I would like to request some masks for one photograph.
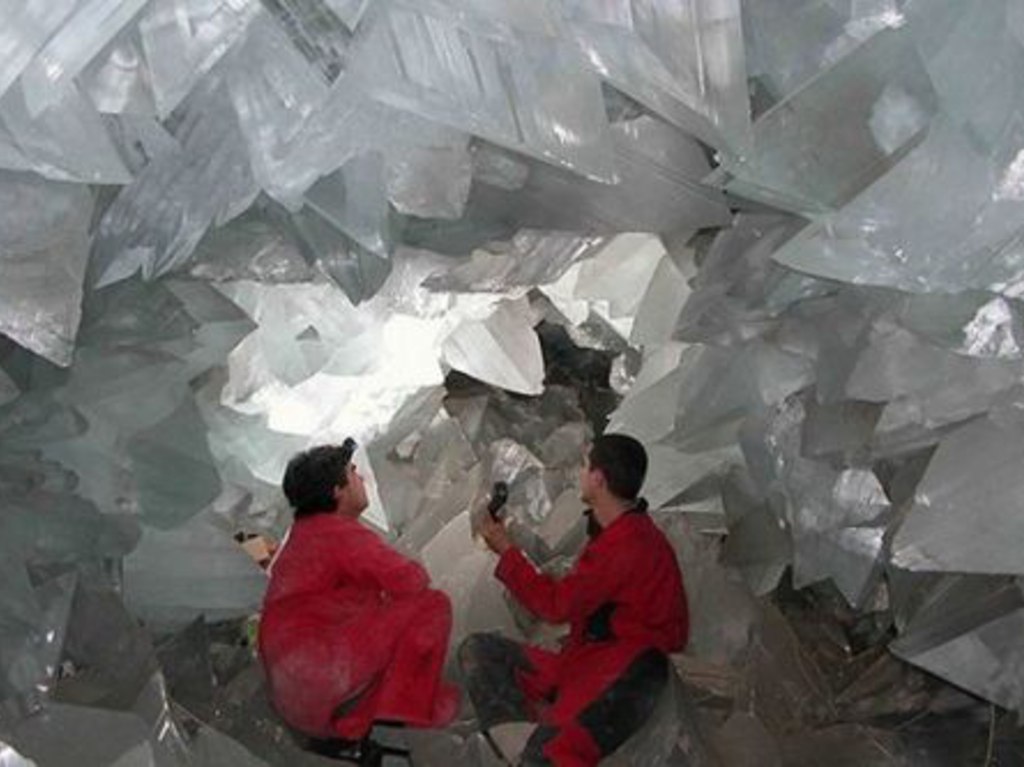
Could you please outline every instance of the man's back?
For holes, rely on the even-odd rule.
[[[620,517],[590,542],[583,556],[592,560],[595,566],[613,569],[606,600],[583,621],[579,637],[584,640],[617,641],[652,646],[666,653],[680,651],[685,647],[688,637],[688,605],[681,572],[670,544],[647,513],[629,512]]]

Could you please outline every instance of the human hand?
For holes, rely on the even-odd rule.
[[[489,514],[484,514],[478,531],[489,548],[495,553],[500,555],[512,547],[512,543],[511,538],[503,522],[496,520]]]

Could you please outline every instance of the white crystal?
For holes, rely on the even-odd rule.
[[[122,280],[137,272],[150,279],[183,266],[191,257],[196,247],[211,224],[226,222],[249,207],[258,192],[250,169],[236,118],[222,83],[214,77],[212,82],[205,83],[188,103],[176,132],[178,151],[166,151],[144,167],[132,183],[124,187],[106,212],[99,226],[93,256],[97,284],[101,286]]]
[[[84,0],[77,5],[73,15],[65,21],[59,32],[50,38],[21,76],[28,111],[35,116],[51,106],[65,86],[81,72],[86,66],[127,23],[147,4],[150,0]]]
[[[125,600],[132,612],[147,622],[166,628],[182,627],[201,615],[212,621],[246,615],[258,608],[266,585],[266,576],[247,553],[225,532],[220,529],[206,516],[201,515],[172,530],[162,531],[147,527],[138,546],[124,561]]]
[[[59,365],[70,365],[81,312],[82,287],[89,250],[89,228],[93,206],[92,194],[82,186],[45,181],[31,175],[0,172],[0,283],[0,331],[21,345]]]
[[[23,156],[24,167],[48,178],[102,184],[125,184],[132,178],[120,154],[108,135],[100,115],[74,82],[59,87],[51,106],[34,117],[28,112],[21,89],[12,89],[0,102],[0,121]]]
[[[521,394],[536,395],[542,393],[544,373],[540,343],[533,329],[534,318],[525,299],[502,302],[490,316],[482,320],[466,320],[445,339],[443,349],[443,360],[453,368],[482,381]]]
[[[148,65],[137,26],[127,28],[98,56],[85,68],[79,78],[82,88],[101,113],[118,114],[156,115],[156,107],[150,79]]]
[[[943,439],[917,491],[914,505],[893,539],[893,562],[899,567],[912,570],[1024,574],[1024,570],[1016,551],[1016,543],[1024,534],[1018,503],[1022,483],[1019,468],[1024,452],[1019,428],[1009,425],[998,425],[986,419],[980,419],[959,429]]]
[[[644,0],[630,8],[623,4],[572,2],[568,4],[574,30],[588,63],[596,73],[661,116],[715,146],[739,147],[747,142],[750,123],[739,0],[725,2]]]
[[[256,0],[164,0],[152,4],[138,23],[144,50],[149,65],[158,113],[162,118],[168,116],[189,93],[199,80],[208,73],[238,40],[261,6]]]
[[[60,27],[78,5],[77,0],[34,0],[26,3],[21,0],[6,0],[0,8],[4,23],[0,29],[0,61],[4,61],[0,73],[0,96],[3,96],[24,70],[38,50]]]
[[[753,127],[753,151],[725,165],[735,180],[729,186],[730,190],[797,212],[817,212],[841,206],[886,171],[927,124],[924,117],[935,112],[935,100],[930,80],[906,30],[886,30],[869,39],[845,58],[759,118]],[[903,103],[911,102],[922,115],[910,124],[914,131],[886,129],[884,145],[875,140],[879,118],[877,104],[887,95],[890,102],[897,91],[902,94]],[[904,139],[892,147],[893,138]]]
[[[471,633],[485,631],[500,631],[513,637],[518,633],[507,604],[503,597],[503,587],[491,574],[494,564],[490,553],[472,544],[470,516],[466,511],[446,525],[422,550],[423,561],[435,586],[445,591],[452,600],[453,616],[452,646],[457,647],[462,640]]]
[[[583,62],[571,44],[557,38],[522,36],[505,39],[467,33],[454,19],[434,8],[415,9],[393,4],[375,17],[353,49],[350,74],[362,81],[374,97],[394,107],[409,110],[426,117],[601,180],[612,181],[617,177],[611,159],[611,145],[598,80],[583,68]],[[555,81],[547,74],[556,69],[561,74]]]

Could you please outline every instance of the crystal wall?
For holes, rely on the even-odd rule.
[[[692,594],[696,632],[675,686],[647,731],[616,757],[622,764],[811,764],[844,749],[855,764],[967,763],[975,734],[1009,760],[1023,751],[1011,719],[1024,709],[1024,234],[1024,1],[932,0],[0,0],[0,642],[0,762],[44,765],[319,764],[296,746],[268,709],[245,629],[266,585],[257,546],[281,537],[289,520],[277,487],[286,459],[308,445],[355,436],[374,491],[367,519],[424,563],[455,603],[457,635],[490,628],[538,638],[545,630],[507,601],[490,576],[490,556],[470,543],[470,510],[496,478],[510,479],[517,536],[544,567],[564,568],[582,543],[574,470],[587,436],[606,427],[643,438],[653,459],[646,495],[677,547]],[[418,764],[491,763],[467,713],[453,731],[408,736]]]

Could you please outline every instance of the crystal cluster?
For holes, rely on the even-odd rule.
[[[607,428],[641,437],[652,456],[646,496],[677,547],[693,598],[695,638],[650,726],[614,757],[620,763],[819,764],[844,751],[855,764],[897,764],[906,754],[941,754],[929,722],[953,711],[964,743],[977,733],[975,696],[1009,711],[1024,712],[1024,508],[1024,3],[1019,0],[52,0],[0,0],[0,550],[0,763],[32,765],[318,764],[283,732],[267,705],[246,635],[266,583],[249,536],[279,538],[290,520],[277,486],[287,458],[308,445],[354,437],[373,490],[367,520],[424,563],[455,603],[456,637],[488,628],[541,639],[546,631],[505,598],[490,576],[491,556],[472,544],[472,512],[495,479],[510,480],[515,533],[537,563],[558,572],[583,543],[574,471],[589,434]],[[494,763],[468,719],[447,733],[408,735],[417,764]],[[992,709],[989,751],[1021,752]],[[946,750],[957,764],[978,756]]]

